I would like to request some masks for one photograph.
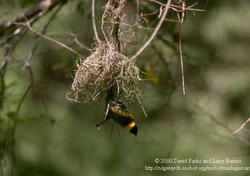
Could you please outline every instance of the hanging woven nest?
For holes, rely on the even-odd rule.
[[[90,56],[85,59],[81,59],[78,61],[77,68],[72,86],[68,93],[68,99],[72,100],[76,102],[80,102],[92,104],[95,103],[99,103],[107,98],[107,93],[110,89],[115,87],[114,95],[116,99],[131,101],[140,93],[138,88],[139,76],[139,69],[128,57],[121,54],[109,43],[104,42],[98,44],[94,51]]]

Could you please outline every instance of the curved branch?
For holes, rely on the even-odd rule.
[[[100,39],[98,35],[96,24],[95,17],[95,0],[92,0],[92,18],[93,28],[96,40],[97,40],[97,43],[100,43]]]
[[[164,11],[155,29],[148,40],[144,43],[144,45],[136,52],[137,53],[130,58],[132,59],[130,60],[135,61],[137,57],[141,54],[152,41],[158,32],[165,19],[170,7],[171,1],[173,0],[168,0],[168,1],[165,6]]]

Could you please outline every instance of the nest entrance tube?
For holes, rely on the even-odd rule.
[[[129,101],[133,101],[134,97],[139,95],[138,82],[139,84],[139,70],[137,66],[126,56],[121,54],[114,48],[117,48],[109,43],[103,42],[98,44],[94,51],[90,56],[85,59],[80,58],[78,63],[77,68],[72,86],[68,93],[68,99],[78,102],[89,103],[87,104],[99,103],[107,98],[111,100],[117,100],[119,99]]]

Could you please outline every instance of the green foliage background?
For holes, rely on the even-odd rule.
[[[122,130],[119,126],[115,125],[112,131],[113,122],[109,122],[100,131],[94,126],[103,119],[104,104],[94,106],[73,103],[66,100],[66,93],[73,80],[72,76],[76,67],[77,56],[44,39],[32,60],[32,69],[34,73],[35,84],[22,106],[16,127],[14,152],[15,156],[15,175],[36,176],[51,175],[56,176],[89,175],[93,176],[142,175],[195,175],[231,175],[250,175],[249,171],[206,171],[177,171],[173,172],[151,171],[145,171],[144,166],[155,166],[155,158],[202,159],[207,159],[211,158],[222,159],[228,158],[241,160],[242,164],[236,164],[232,166],[250,166],[249,153],[249,146],[239,141],[239,136],[249,142],[249,132],[243,130],[238,137],[232,134],[250,115],[250,98],[249,94],[250,86],[250,49],[249,1],[205,1],[199,0],[196,8],[203,8],[206,12],[188,12],[182,28],[182,34],[187,92],[186,97],[181,94],[181,79],[179,58],[172,38],[174,33],[178,32],[178,26],[173,23],[166,23],[152,44],[138,59],[137,63],[142,71],[146,71],[144,66],[148,63],[159,77],[159,85],[148,80],[141,82],[142,103],[148,114],[146,119],[137,103],[129,104],[128,108],[135,116],[140,131],[136,138]],[[88,56],[88,51],[81,49],[75,44],[71,42],[69,32],[76,34],[85,45],[91,46],[93,42],[93,32],[91,20],[90,1],[69,1],[50,26],[46,35],[50,36],[69,45],[83,55]],[[29,32],[15,52],[15,58],[9,64],[5,79],[6,89],[3,107],[0,114],[1,131],[1,138],[8,134],[8,127],[12,121],[11,116],[29,83],[29,78],[27,72],[22,70],[24,61],[35,42],[35,33]],[[15,16],[36,3],[36,1],[1,1],[0,6],[1,21]],[[136,43],[129,44],[127,54],[131,56],[137,47],[139,48],[152,31],[138,29]],[[103,1],[97,3],[97,19],[100,23]],[[45,23],[49,15],[37,23],[34,28],[39,30]],[[8,152],[1,166],[7,165],[10,155]],[[146,10],[152,8],[150,3],[142,1]],[[155,25],[157,18],[153,18],[148,20],[150,25]],[[134,10],[133,1],[129,1],[131,10]],[[1,173],[7,172],[8,168],[2,167]],[[142,73],[142,78],[147,79],[146,75]],[[169,42],[175,47],[169,47]],[[3,54],[1,49],[1,60]]]

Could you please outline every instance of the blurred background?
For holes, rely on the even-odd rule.
[[[191,0],[186,2],[187,8],[195,3],[194,9],[202,9],[206,11],[186,10],[184,20],[180,30],[176,12],[171,11],[159,32],[151,44],[138,58],[136,62],[141,71],[141,79],[140,88],[142,96],[141,101],[149,117],[145,117],[137,101],[126,104],[128,110],[133,113],[139,129],[137,138],[133,136],[111,121],[107,122],[99,131],[95,126],[103,119],[104,103],[93,105],[79,104],[71,102],[66,99],[66,94],[72,83],[78,57],[73,53],[50,41],[42,39],[31,61],[31,66],[34,82],[29,92],[22,103],[17,119],[14,115],[30,83],[30,75],[28,71],[23,69],[25,61],[37,40],[36,34],[30,31],[25,34],[13,53],[3,78],[5,87],[4,92],[1,96],[0,123],[1,160],[0,169],[0,175],[9,175],[14,167],[14,176],[81,176],[85,175],[98,176],[152,175],[156,176],[171,175],[175,176],[186,175],[229,176],[250,175],[250,171],[149,171],[145,170],[145,166],[156,166],[155,158],[176,158],[182,160],[188,158],[204,160],[212,158],[223,160],[227,158],[241,161],[241,164],[224,164],[223,166],[250,166],[249,151],[250,146],[248,126],[235,135],[231,133],[238,128],[250,117],[250,75],[250,22],[250,1],[245,0],[239,1],[229,0],[225,1]],[[92,48],[94,42],[93,38],[94,34],[91,19],[91,0],[76,0],[67,2],[53,19],[47,30],[46,35],[69,46],[86,57],[91,53],[75,42],[75,36],[85,46]],[[132,24],[139,18],[139,26],[131,26],[128,32],[121,37],[124,54],[131,56],[136,52],[149,37],[157,23],[159,12],[144,17],[160,8],[159,4],[153,2],[141,0],[139,8],[140,16],[136,16],[136,1],[128,0],[125,10],[127,23]],[[36,0],[13,0],[9,1],[0,0],[0,22],[10,20],[38,3]],[[182,95],[181,73],[178,42],[181,33],[186,89],[186,96]],[[96,19],[98,31],[101,35],[100,25],[103,8],[106,1],[96,1]],[[33,26],[37,31],[41,31],[55,10],[54,9],[36,22]],[[2,47],[0,51],[0,60],[2,65],[6,48]],[[182,166],[206,166],[205,164],[178,164]],[[158,166],[176,166],[176,164],[163,163]],[[11,136],[14,128],[14,140],[10,140]],[[218,164],[207,164],[207,166],[222,166]]]

